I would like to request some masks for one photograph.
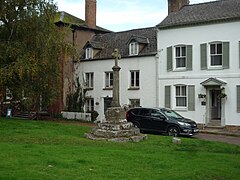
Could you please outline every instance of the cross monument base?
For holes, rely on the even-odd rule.
[[[88,139],[97,140],[101,140],[117,142],[138,142],[147,139],[147,135],[143,134],[141,134],[139,129],[135,127],[134,126],[131,122],[127,122],[125,118],[125,110],[120,107],[110,107],[106,112],[106,122],[102,123],[99,123],[97,127],[93,128],[91,132],[90,133],[86,133],[85,135]]]

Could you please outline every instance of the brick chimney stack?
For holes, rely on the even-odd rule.
[[[189,5],[189,0],[168,0],[168,14],[170,14],[170,13],[179,11],[183,6],[188,5]]]
[[[85,21],[86,25],[90,28],[96,28],[96,0],[85,0]]]

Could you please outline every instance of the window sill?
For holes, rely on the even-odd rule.
[[[138,56],[140,54],[136,53],[138,54],[129,54],[129,56]]]
[[[174,110],[177,111],[187,112],[188,111],[187,107],[175,107]]]
[[[207,70],[222,70],[225,69],[221,66],[219,66],[213,67],[215,66],[211,66],[207,68],[209,69]]]
[[[180,72],[187,71],[187,68],[176,68],[172,71],[175,72]]]
[[[102,89],[104,90],[113,90],[113,87],[106,87],[104,88]]]
[[[137,87],[132,87],[128,88],[128,90],[139,90],[141,88]]]
[[[87,87],[86,90],[93,90],[95,88],[91,87]]]

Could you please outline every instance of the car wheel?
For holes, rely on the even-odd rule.
[[[175,137],[179,136],[179,129],[177,128],[178,127],[172,126],[168,128],[168,135],[170,136],[174,136]]]

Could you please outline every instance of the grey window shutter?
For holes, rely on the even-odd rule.
[[[200,53],[201,57],[201,69],[203,70],[207,69],[207,44],[205,43],[203,44],[201,44],[200,47],[200,52],[201,54]]]
[[[192,70],[192,45],[187,45],[187,70]]]
[[[167,48],[167,71],[172,71],[173,69],[173,58],[172,51],[172,47],[173,46]]]
[[[165,107],[167,108],[171,108],[171,86],[165,86]]]
[[[229,69],[229,42],[223,42],[223,68],[225,69]]]
[[[240,113],[240,85],[237,85],[237,112]]]
[[[188,110],[191,111],[195,111],[195,86],[193,85],[189,85],[188,88]]]

